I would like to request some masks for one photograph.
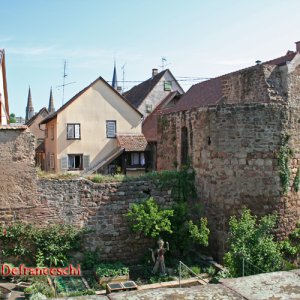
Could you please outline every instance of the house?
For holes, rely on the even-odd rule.
[[[27,125],[31,132],[35,137],[35,156],[36,166],[40,167],[41,169],[45,169],[45,147],[44,143],[45,137],[45,125],[40,125],[41,122],[51,113],[55,112],[53,96],[52,92],[52,88],[50,89],[50,93],[48,109],[47,110],[44,106],[38,113],[34,113],[34,109],[32,101],[31,91],[29,86],[27,103],[26,110],[26,121],[25,125]]]
[[[257,62],[253,66],[227,74],[193,85],[182,97],[175,106],[164,110],[158,121],[157,144],[157,170],[180,168],[184,166],[192,166],[195,172],[195,182],[198,196],[194,203],[202,205],[209,222],[211,251],[221,259],[224,255],[228,230],[228,221],[232,215],[239,215],[244,207],[251,209],[252,213],[260,217],[270,213],[277,216],[277,227],[275,231],[278,239],[285,239],[300,219],[300,195],[299,191],[300,149],[300,42],[296,42],[296,51],[289,51],[283,56],[264,62]]]
[[[7,85],[6,74],[5,57],[5,53],[4,49],[0,50],[0,125],[5,125],[9,124],[9,107],[8,98]]]
[[[177,91],[179,94],[183,94],[184,92],[182,88],[178,82],[169,69],[164,70],[158,73],[158,69],[152,69],[152,77],[127,91],[123,95],[128,101],[142,113],[145,117],[150,114],[163,99],[171,92]]]
[[[173,91],[168,94],[156,107],[144,120],[142,126],[142,131],[148,143],[148,147],[150,152],[151,157],[149,158],[149,162],[152,164],[148,167],[152,170],[157,170],[157,162],[156,164],[157,156],[156,158],[157,152],[157,128],[159,124],[158,122],[159,116],[161,116],[165,110],[175,106],[179,100],[182,95],[177,91]]]
[[[73,171],[88,174],[95,172],[100,172],[105,174],[118,172],[131,175],[137,173],[145,172],[147,163],[146,158],[147,143],[145,138],[142,134],[142,114],[130,103],[112,87],[101,77],[100,77],[93,82],[77,94],[55,112],[50,115],[40,123],[46,125],[45,132],[45,142],[46,164],[45,168],[47,171],[58,172]]]

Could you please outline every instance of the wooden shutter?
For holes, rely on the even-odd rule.
[[[67,138],[69,139],[73,139],[74,137],[74,125],[72,124],[68,124],[67,127]]]
[[[61,160],[61,170],[67,170],[68,168],[68,157],[66,156],[64,157],[62,157]]]
[[[75,127],[74,138],[76,139],[80,139],[80,124],[75,124],[74,127]]]
[[[90,156],[88,155],[83,155],[83,168],[86,169],[90,166]]]
[[[110,138],[114,138],[116,135],[116,121],[107,121],[107,137]]]

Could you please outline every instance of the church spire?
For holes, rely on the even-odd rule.
[[[26,122],[31,119],[34,115],[34,108],[32,103],[31,90],[29,85],[28,97],[26,109],[25,123]]]
[[[53,113],[54,112],[55,112],[53,97],[52,91],[52,87],[51,86],[50,93],[49,101],[48,110],[49,114]]]
[[[116,61],[114,61],[114,68],[112,82],[112,86],[116,91],[117,89],[117,78],[116,65]]]

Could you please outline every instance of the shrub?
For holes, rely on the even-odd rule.
[[[242,276],[243,262],[252,266],[252,270],[251,275],[263,272],[272,272],[280,269],[282,258],[278,244],[273,239],[271,232],[274,228],[276,220],[275,215],[268,215],[261,218],[259,222],[257,221],[257,217],[252,215],[249,209],[244,209],[239,220],[236,216],[232,216],[229,223],[230,227],[229,234],[229,251],[225,254],[224,261],[226,266],[234,277]],[[245,268],[244,270],[246,275],[247,275]]]
[[[159,207],[155,201],[151,196],[149,199],[140,204],[133,204],[127,215],[128,218],[131,224],[131,229],[134,231],[143,232],[147,236],[154,238],[158,236],[163,232],[172,233],[171,227],[171,223],[170,219],[173,215],[173,210],[161,209]]]
[[[128,275],[129,273],[129,268],[123,265],[122,263],[118,262],[116,263],[102,263],[98,265],[97,266],[96,270],[96,274],[99,278],[104,277],[113,277],[117,276]]]

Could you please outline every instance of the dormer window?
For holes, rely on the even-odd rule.
[[[164,84],[164,91],[171,91],[172,89],[172,82],[170,81],[165,81]]]
[[[146,104],[146,113],[151,113],[152,111],[152,104]]]

